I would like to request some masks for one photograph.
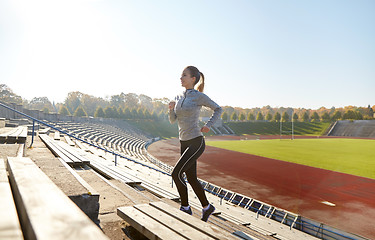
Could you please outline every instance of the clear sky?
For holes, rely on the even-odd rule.
[[[375,0],[319,0],[315,1],[295,0],[236,0],[232,1],[210,0],[201,1],[147,0],[137,1],[113,0],[101,1],[79,0],[47,1],[33,0],[0,0],[0,83],[5,83],[17,94],[29,100],[35,97],[48,97],[50,101],[63,102],[70,91],[78,91],[99,97],[125,93],[145,94],[153,98],[167,97],[171,99],[182,90],[179,79],[183,68],[189,65],[196,65],[206,76],[206,86],[205,93],[220,105],[247,108],[267,106],[278,107],[300,107],[316,109],[322,106],[331,107],[375,105]]]

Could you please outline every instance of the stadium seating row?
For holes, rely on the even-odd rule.
[[[108,239],[98,227],[59,189],[35,164],[31,159],[22,157],[8,157],[6,167],[2,158],[0,161],[0,191],[1,195],[0,202],[1,213],[0,224],[0,239],[83,239]]]
[[[137,138],[131,135],[120,129],[109,126],[102,124],[75,123],[73,122],[63,122],[53,123],[49,122],[52,126],[59,128],[72,135],[78,138],[80,138],[92,144],[108,150],[108,151],[119,152],[129,157],[143,160],[147,160],[144,153],[146,141],[144,139]]]

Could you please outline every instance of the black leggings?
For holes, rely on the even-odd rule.
[[[181,156],[179,160],[175,166],[172,172],[172,177],[177,187],[181,200],[181,206],[188,206],[188,190],[185,182],[183,176],[184,171],[188,181],[203,206],[207,206],[209,204],[207,199],[203,188],[197,178],[197,160],[205,150],[205,139],[201,136],[187,141],[180,141],[181,145]]]

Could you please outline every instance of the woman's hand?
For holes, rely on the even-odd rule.
[[[176,101],[175,103],[175,101],[171,101],[169,104],[169,110],[173,110],[175,106]]]
[[[201,129],[201,132],[206,133],[210,131],[210,128],[205,125],[205,127],[204,125]]]

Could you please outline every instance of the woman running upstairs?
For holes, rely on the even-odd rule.
[[[181,78],[181,84],[185,89],[182,94],[177,96],[174,101],[169,102],[169,120],[172,124],[177,120],[179,129],[180,151],[181,155],[172,172],[172,178],[175,183],[180,196],[181,202],[180,210],[191,215],[193,214],[188,202],[188,190],[182,174],[185,173],[188,181],[198,198],[203,208],[201,220],[206,222],[211,214],[215,211],[214,206],[208,202],[203,188],[197,178],[197,160],[205,150],[205,141],[202,133],[210,132],[210,128],[221,115],[222,108],[203,93],[204,85],[204,76],[195,66],[188,66],[183,70]],[[199,116],[202,105],[215,111],[208,122],[201,128],[199,126]]]

